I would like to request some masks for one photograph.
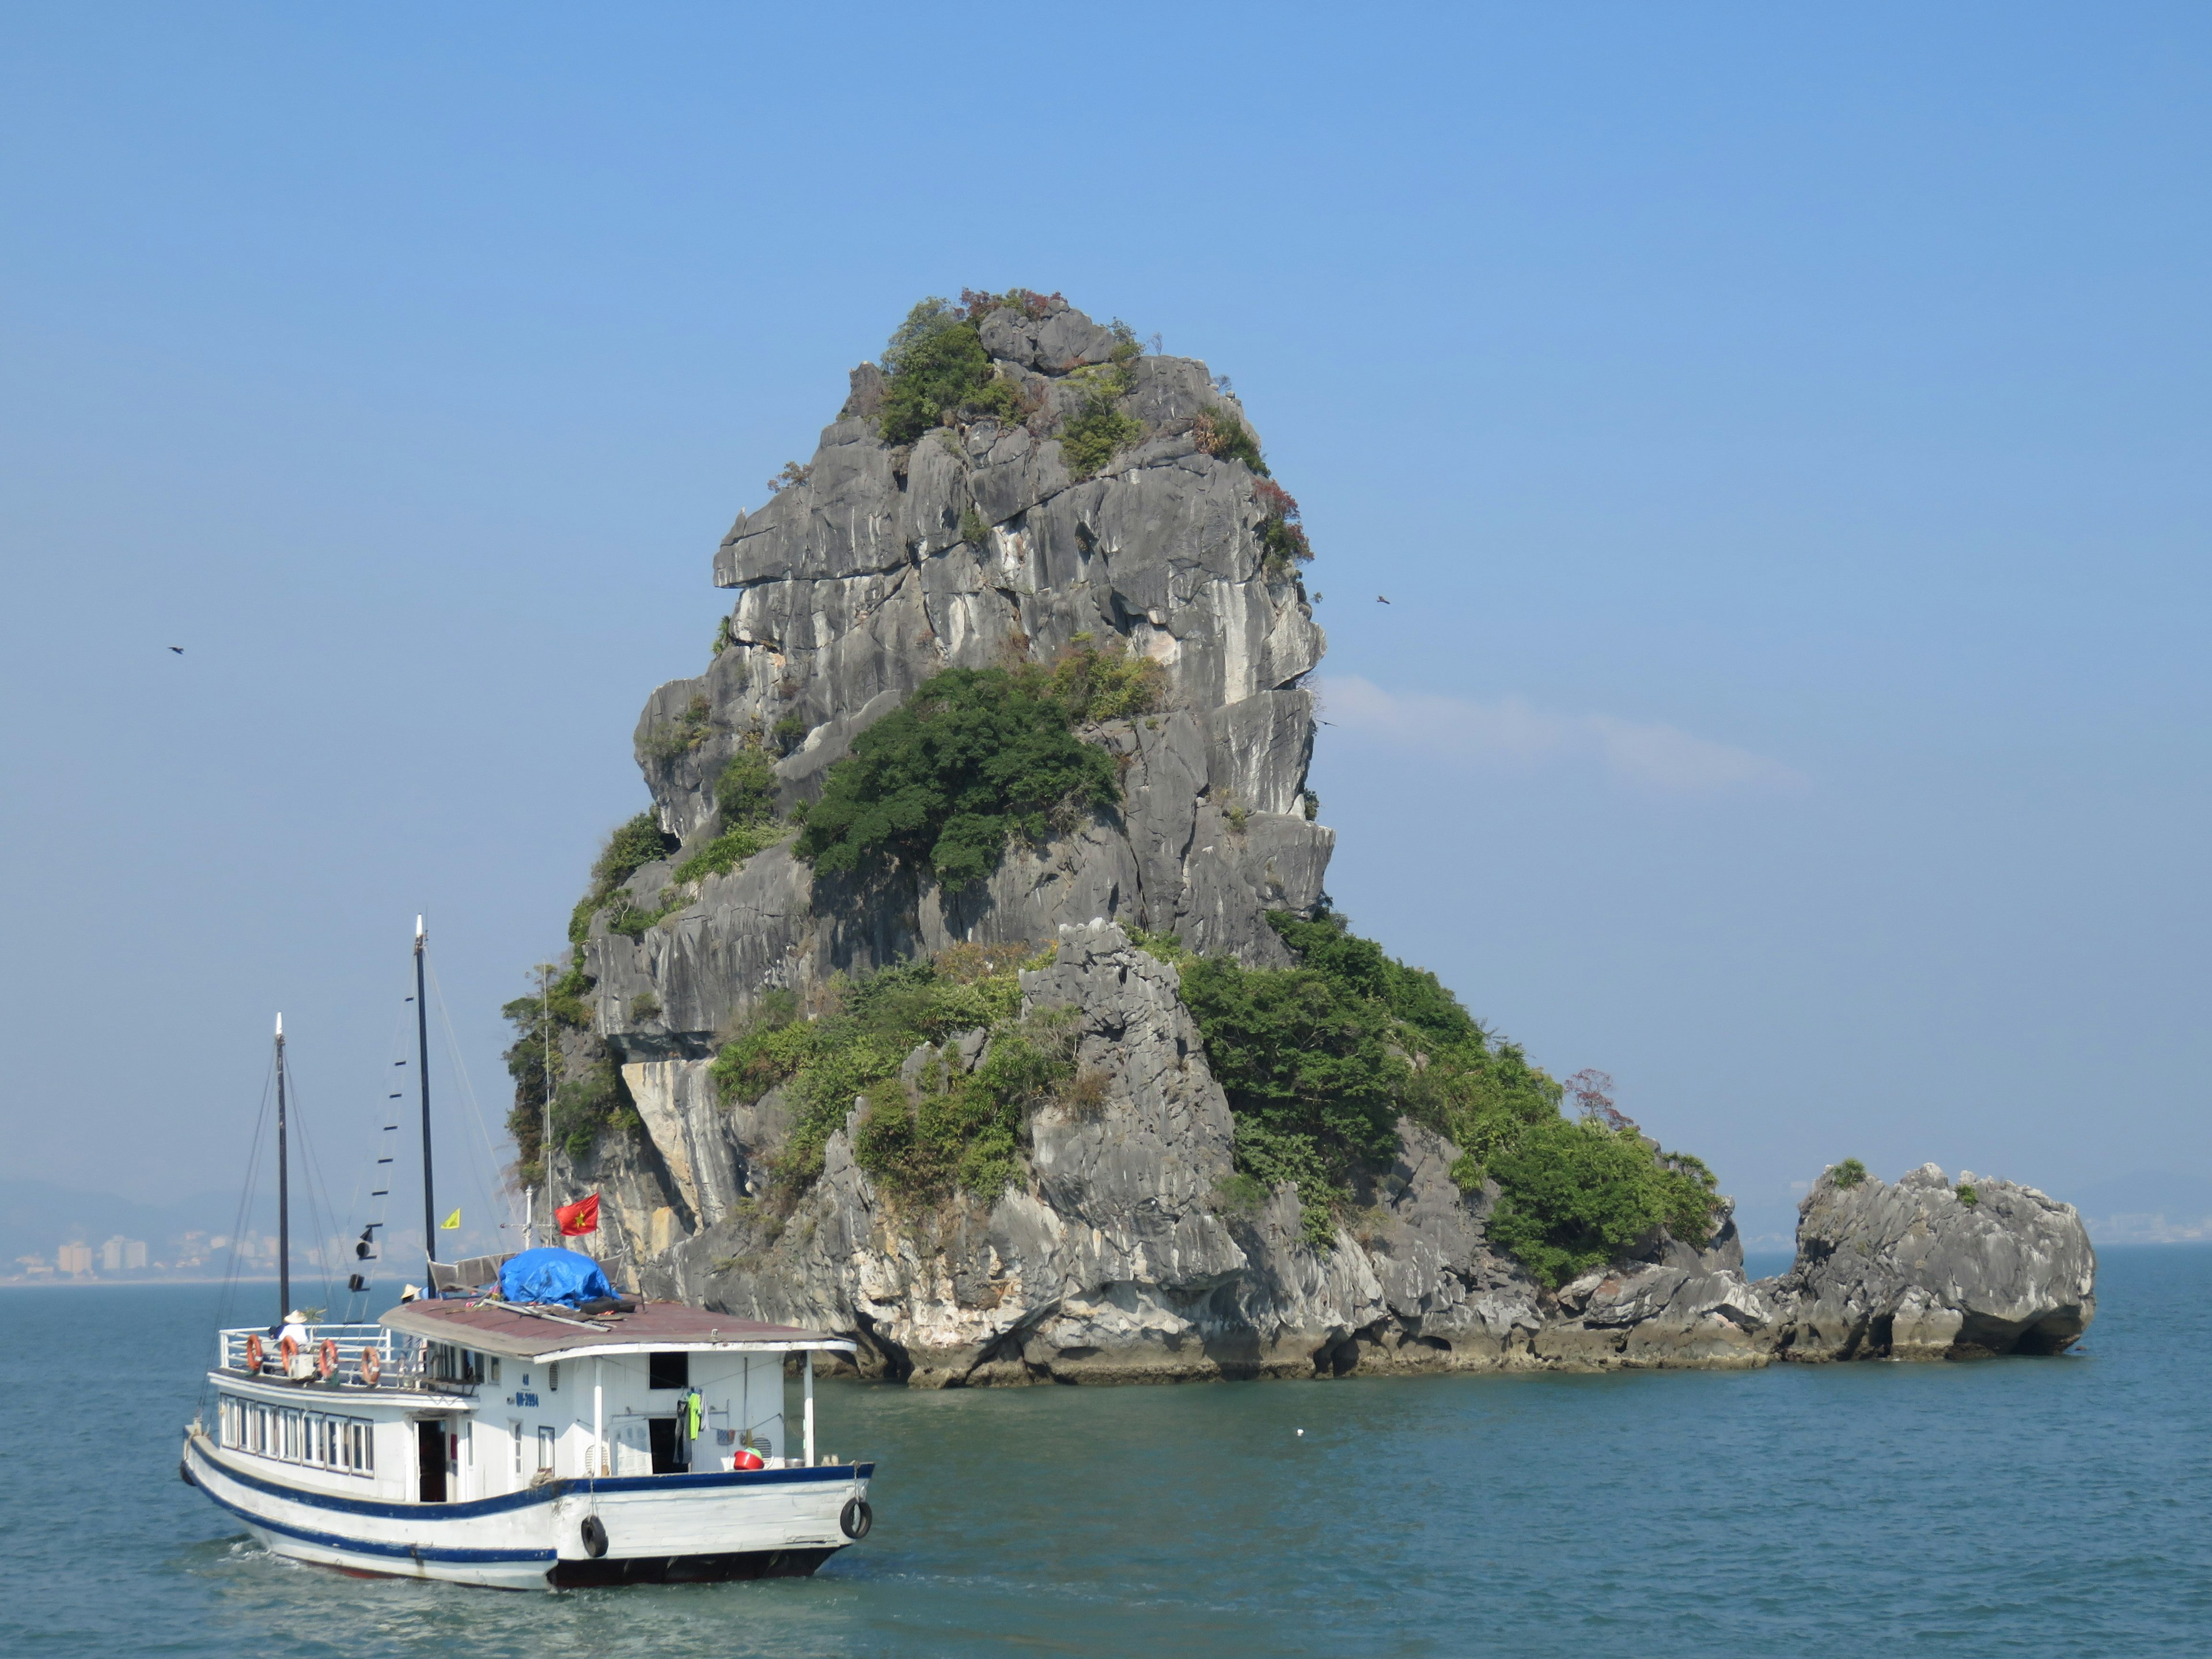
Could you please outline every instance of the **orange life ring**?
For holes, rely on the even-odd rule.
[[[359,1364],[359,1373],[362,1385],[374,1388],[377,1384],[380,1376],[381,1364],[380,1350],[375,1346],[365,1346],[362,1351]]]
[[[299,1352],[299,1343],[295,1338],[287,1334],[281,1339],[278,1347],[285,1374],[289,1376]]]
[[[319,1376],[327,1382],[335,1373],[338,1364],[338,1352],[334,1339],[325,1338],[319,1345],[317,1355],[317,1369]]]
[[[264,1367],[264,1353],[262,1340],[258,1334],[248,1334],[245,1346],[245,1368],[249,1374],[258,1374]]]

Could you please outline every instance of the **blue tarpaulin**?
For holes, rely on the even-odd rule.
[[[501,1293],[507,1301],[526,1303],[561,1303],[574,1308],[590,1299],[613,1297],[613,1291],[597,1263],[588,1255],[547,1246],[520,1252],[504,1265],[500,1276]]]

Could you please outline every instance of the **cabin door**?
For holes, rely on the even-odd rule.
[[[448,1443],[447,1428],[443,1419],[417,1422],[416,1427],[418,1445],[419,1502],[443,1504],[447,1500]]]
[[[657,1474],[684,1472],[683,1449],[678,1432],[678,1419],[672,1417],[655,1417],[649,1419],[652,1473]]]

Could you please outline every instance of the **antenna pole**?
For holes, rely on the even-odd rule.
[[[434,1194],[432,1136],[427,1055],[427,1013],[424,957],[427,938],[422,918],[418,915],[413,950],[418,1029],[418,1082],[421,1105],[426,1260],[434,1263],[436,1222]]]
[[[287,1140],[287,1103],[283,1033],[281,1013],[276,1016],[275,1039],[276,1087],[276,1120],[279,1222],[278,1246],[280,1297],[280,1322],[290,1311],[289,1243],[289,1170]]]
[[[541,1162],[547,1198],[549,1239],[561,1238],[554,1200],[551,1124],[555,1082],[553,1026],[550,1012],[550,964],[541,964],[541,1008],[546,1048],[541,1119]]]

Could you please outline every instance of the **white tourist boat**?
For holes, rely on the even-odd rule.
[[[457,1264],[428,1263],[431,1295],[404,1301],[373,1323],[313,1324],[290,1313],[276,1326],[221,1330],[202,1412],[186,1429],[180,1473],[276,1554],[360,1575],[415,1577],[514,1589],[802,1576],[870,1530],[872,1467],[817,1451],[813,1356],[854,1352],[851,1340],[670,1304],[605,1297],[573,1305],[507,1300],[478,1291],[510,1259],[483,1256]],[[281,1018],[276,1035],[279,1309],[291,1310],[286,1079]],[[796,1446],[787,1431],[787,1366],[796,1366],[800,1405]],[[435,1239],[429,1188],[427,1082],[423,1086],[426,1237]],[[417,922],[417,1065],[428,1060]],[[546,1249],[556,1268],[573,1258]]]
[[[870,1465],[817,1454],[811,1354],[853,1350],[848,1340],[657,1302],[597,1316],[475,1299],[403,1303],[374,1325],[304,1325],[273,1344],[259,1328],[219,1334],[213,1424],[196,1420],[185,1432],[183,1474],[275,1553],[362,1574],[411,1576],[514,1589],[804,1575],[871,1528]],[[799,1355],[803,1402],[796,1455],[786,1454],[786,1358]],[[699,1394],[699,1433],[690,1436],[686,1395]]]

